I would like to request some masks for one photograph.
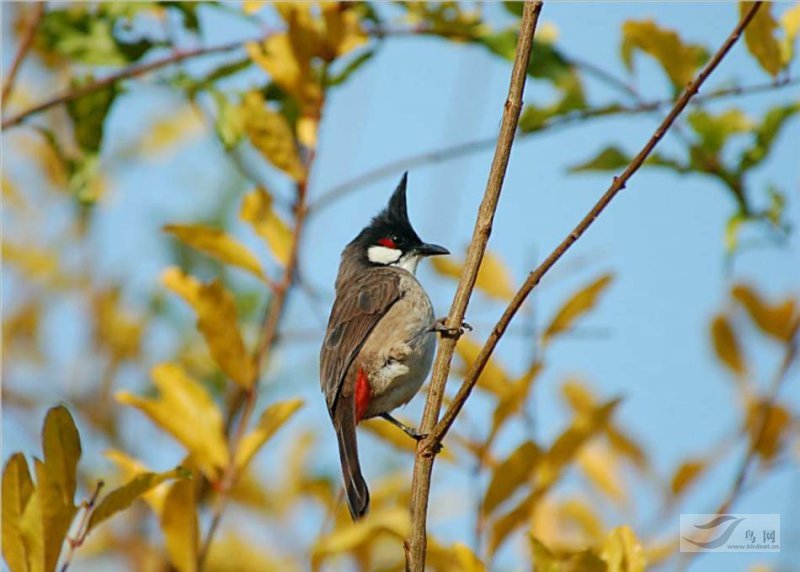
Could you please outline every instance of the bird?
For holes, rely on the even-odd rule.
[[[418,440],[425,436],[394,418],[390,412],[410,401],[420,389],[430,370],[435,350],[437,331],[442,331],[444,320],[435,320],[431,300],[415,275],[418,263],[425,257],[450,254],[446,247],[422,242],[408,218],[406,192],[408,176],[406,171],[389,199],[387,206],[374,217],[343,250],[335,285],[335,297],[320,354],[320,383],[337,438],[346,499],[351,517],[356,522],[368,512],[369,490],[361,471],[357,446],[356,425],[365,419],[382,417]]]

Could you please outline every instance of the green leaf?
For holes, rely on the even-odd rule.
[[[707,154],[712,156],[721,151],[731,136],[747,132],[753,128],[754,123],[741,109],[733,108],[716,115],[702,110],[697,110],[690,113],[687,119],[689,124],[698,136],[700,141],[700,146]]]
[[[87,534],[97,526],[117,513],[126,509],[137,499],[149,491],[167,480],[179,478],[184,470],[179,467],[170,471],[159,473],[148,472],[140,474],[124,485],[112,491],[104,497],[92,512],[87,527]]]
[[[616,146],[608,146],[599,152],[595,157],[584,162],[572,166],[568,168],[568,172],[575,173],[597,171],[619,171],[631,164],[632,158]],[[644,166],[655,167],[665,167],[680,173],[684,173],[689,172],[690,168],[676,160],[664,156],[657,153],[652,153],[644,163]]]
[[[631,159],[628,155],[617,147],[613,146],[609,146],[600,151],[594,158],[578,164],[569,167],[568,171],[574,173],[580,172],[597,171],[618,170],[624,168],[630,163]]]
[[[772,3],[768,2],[762,5],[744,31],[745,44],[750,52],[756,59],[762,68],[775,78],[783,67],[781,45],[774,33],[779,27],[771,14]],[[740,15],[744,16],[752,7],[752,2],[739,2]]]
[[[527,72],[529,76],[540,79],[545,79],[556,82],[574,73],[574,68],[563,54],[552,43],[534,40],[533,48]],[[518,38],[518,29],[514,27],[498,32],[486,33],[476,37],[475,41],[488,49],[493,53],[502,57],[509,61],[514,60]]]
[[[569,74],[563,76],[555,82],[560,92],[559,98],[553,103],[544,107],[531,104],[526,105],[518,124],[520,129],[524,132],[531,132],[541,128],[552,118],[577,110],[584,109],[586,105],[585,95],[578,74],[573,71]]]
[[[117,94],[117,89],[114,84],[103,89],[98,90],[71,101],[67,105],[67,111],[72,121],[76,140],[78,144],[83,150],[96,153],[100,151],[103,135],[103,128],[106,117]],[[86,84],[94,82],[93,77],[89,75],[81,80],[73,81],[72,88],[77,89]]]
[[[523,12],[524,2],[520,0],[516,1],[503,1],[502,3],[504,8],[510,13],[516,16],[521,17]]]
[[[683,89],[693,78],[697,70],[707,58],[708,54],[704,47],[696,44],[685,44],[676,32],[659,26],[652,20],[635,21],[631,20],[623,23],[622,34],[621,55],[624,63],[629,70],[633,70],[633,55],[635,51],[640,51],[649,55],[659,62],[667,75],[676,91]]]
[[[24,455],[16,452],[7,462],[2,476],[2,553],[11,571],[27,570],[27,553],[22,532],[22,521],[25,509],[34,491],[34,487]]]
[[[139,59],[156,44],[144,38],[133,42],[126,42],[116,37],[115,32],[118,19],[112,11],[92,10],[86,6],[76,6],[64,9],[51,9],[47,11],[37,31],[36,44],[40,49],[54,53],[80,64],[102,66],[124,66]]]
[[[742,154],[739,160],[738,171],[741,173],[759,164],[765,160],[780,132],[789,119],[800,111],[800,103],[793,103],[788,105],[775,107],[769,110],[755,130],[755,142],[746,150]]]
[[[360,53],[353,58],[349,60],[347,64],[338,72],[334,74],[327,79],[327,86],[337,86],[343,83],[348,79],[375,55],[376,51],[372,49],[369,49]]]

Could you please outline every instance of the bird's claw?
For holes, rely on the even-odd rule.
[[[430,331],[439,333],[442,337],[459,338],[467,331],[472,331],[473,327],[465,321],[462,321],[461,326],[456,328],[447,327],[447,316],[439,319],[431,326]]]

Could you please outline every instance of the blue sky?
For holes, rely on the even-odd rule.
[[[747,250],[726,266],[723,232],[735,205],[721,186],[708,178],[647,170],[640,172],[534,293],[531,304],[540,327],[569,295],[604,271],[614,272],[615,281],[596,310],[583,323],[587,336],[567,336],[548,349],[546,370],[533,389],[536,435],[547,442],[559,433],[568,419],[558,388],[568,376],[586,380],[601,397],[625,396],[616,418],[647,447],[656,468],[665,476],[688,455],[701,454],[736,426],[740,413],[732,380],[714,359],[707,327],[712,316],[725,307],[727,291],[735,280],[750,281],[769,298],[800,293],[800,243],[796,233],[782,246]],[[310,190],[312,202],[334,185],[387,162],[497,132],[511,66],[478,47],[455,45],[428,38],[391,39],[351,81],[334,92],[327,103]],[[108,201],[101,206],[91,243],[101,275],[124,279],[129,303],[141,306],[158,284],[158,276],[170,259],[159,227],[168,222],[194,222],[210,214],[222,192],[243,184],[218,145],[204,136],[172,154],[114,171]],[[528,138],[515,144],[489,248],[507,263],[517,284],[572,228],[610,183],[609,174],[568,175],[565,169],[612,143],[635,153],[652,133],[662,114],[598,120]],[[541,19],[557,27],[560,45],[570,55],[596,64],[621,77],[627,77],[618,55],[622,21],[652,17],[661,25],[679,29],[683,38],[716,49],[737,22],[738,10],[730,3],[563,3],[546,3]],[[491,150],[411,170],[409,178],[409,213],[421,237],[461,254],[468,242],[492,157]],[[300,394],[309,401],[300,418],[318,428],[321,447],[317,462],[319,471],[338,473],[335,442],[318,388],[316,354],[322,330],[304,295],[292,296],[285,322],[287,330],[318,327],[317,338],[286,346],[273,363],[263,401]],[[301,271],[329,305],[340,250],[384,203],[399,177],[398,173],[361,189],[311,217],[303,248]],[[756,560],[789,565],[798,559],[800,480],[795,466],[766,479],[757,489],[743,496],[735,510],[745,513],[783,513],[784,551],[781,555],[705,555],[695,570],[743,569]],[[169,90],[152,83],[131,89],[109,118],[107,157],[145,126],[184,104]],[[432,532],[449,541],[470,538],[471,525],[464,518],[459,486],[469,487],[465,469],[437,463],[433,495],[441,501],[431,512]],[[787,191],[789,220],[800,221],[800,201],[797,153],[800,137],[796,118],[782,133],[771,158],[751,176],[750,184],[761,188],[774,181]],[[731,483],[740,450],[689,495],[683,512],[711,512]],[[75,310],[66,303],[48,324],[52,374],[80,354],[80,341],[62,336]],[[745,85],[769,80],[739,44],[708,82],[709,89],[735,78]],[[368,437],[362,440],[367,478],[374,482],[387,465],[410,471],[413,460]],[[652,61],[637,57],[635,84],[647,99],[669,96],[667,79]],[[714,111],[736,104],[756,117],[775,104],[798,98],[797,88],[708,105]],[[757,366],[760,387],[766,387],[780,354],[753,335],[745,339],[749,361]],[[258,30],[213,12],[217,21],[204,27],[208,45],[248,36]],[[498,348],[497,359],[512,372],[521,373],[530,354],[529,340],[511,335]],[[455,285],[423,265],[419,273],[440,316],[448,309]],[[20,420],[3,421],[4,458],[15,449],[35,450],[36,444],[20,431]],[[503,308],[476,295],[468,313],[470,323],[493,324]],[[169,333],[156,332],[148,342],[154,361],[170,357]],[[587,80],[592,104],[620,98],[607,86]],[[781,395],[797,409],[800,401],[796,368]],[[647,522],[656,508],[636,490],[637,522]],[[539,82],[528,82],[525,100],[542,102],[549,88]],[[288,197],[286,181],[265,170],[275,195]],[[480,396],[468,404],[466,414],[478,420],[488,405]],[[519,433],[512,430],[497,444],[498,455],[516,446]],[[500,562],[511,567],[523,544],[508,545]],[[65,397],[68,388],[56,378],[50,384],[54,402]],[[419,396],[402,414],[418,420],[424,400]],[[124,384],[142,392],[147,381],[129,375]],[[277,457],[275,450],[260,458],[266,473]],[[2,278],[8,304],[14,300],[14,285]],[[493,21],[507,22],[501,9],[489,8]],[[239,227],[237,233],[256,249],[258,242]],[[675,141],[668,136],[659,150],[677,149]],[[176,449],[167,446],[160,455],[173,459]],[[489,327],[476,329],[481,338]]]

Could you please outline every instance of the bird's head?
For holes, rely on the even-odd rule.
[[[397,187],[390,198],[387,205],[354,240],[350,245],[356,245],[367,263],[371,265],[396,266],[414,273],[419,260],[427,256],[449,254],[448,250],[441,246],[423,242],[413,228],[408,218],[406,198],[407,173],[404,173]]]

